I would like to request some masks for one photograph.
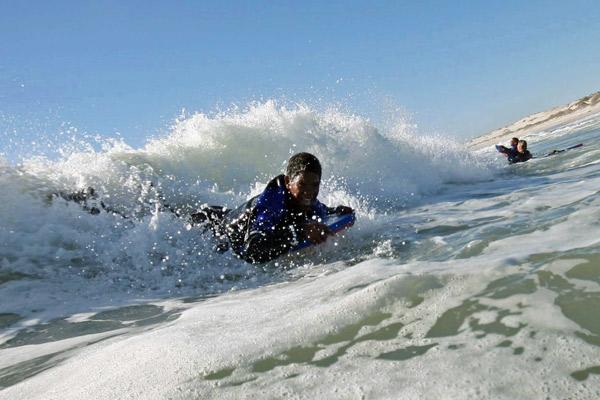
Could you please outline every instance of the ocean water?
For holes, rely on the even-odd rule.
[[[180,119],[167,136],[150,140],[137,150],[122,142],[98,138],[96,142],[62,145],[54,155],[24,154],[18,164],[0,160],[0,384],[0,399],[211,399],[266,398],[389,399],[595,399],[600,397],[600,114],[529,135],[530,150],[537,155],[579,143],[584,147],[511,167],[493,150],[473,152],[453,140],[422,135],[406,124],[380,128],[365,118],[336,110],[316,111],[306,106],[284,107],[269,101],[218,115],[198,114]],[[257,267],[241,262],[230,254],[215,254],[212,237],[158,206],[162,202],[190,211],[205,203],[233,206],[259,192],[268,180],[282,171],[289,155],[306,150],[321,158],[325,174],[320,199],[328,205],[347,204],[358,210],[356,226],[322,245]],[[52,193],[74,191],[94,187],[99,199],[117,213],[89,214],[78,205],[52,197]]]

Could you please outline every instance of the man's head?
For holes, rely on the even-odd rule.
[[[288,161],[285,177],[285,184],[293,199],[299,206],[307,208],[311,206],[318,196],[321,177],[321,166],[319,161],[314,155],[304,152],[293,155]]]
[[[522,153],[526,151],[527,151],[527,142],[524,140],[520,140],[519,142],[518,140],[517,150]]]
[[[518,146],[519,140],[519,139],[515,137],[514,136],[511,140],[510,144],[513,148]]]

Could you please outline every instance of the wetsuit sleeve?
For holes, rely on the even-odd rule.
[[[277,227],[272,232],[260,231],[254,231],[250,232],[244,244],[244,248],[242,253],[244,260],[254,263],[263,263],[274,259],[285,253],[289,252],[295,245],[299,243],[300,232],[297,232],[295,227],[291,225],[286,227]]]
[[[315,214],[319,217],[324,219],[328,216],[336,213],[336,208],[329,207],[317,200],[314,206],[313,210]]]
[[[283,221],[284,210],[280,211],[276,207],[268,209],[259,206],[254,210],[254,214],[249,232],[247,233],[242,254],[245,260],[255,263],[260,263],[269,261],[278,257],[283,254],[288,252],[301,241],[304,235],[300,228],[292,224],[286,225]]]
[[[496,145],[496,150],[505,156],[507,156],[510,160],[510,158],[515,156],[516,152],[517,151],[513,148],[508,148],[502,145]]]
[[[314,212],[322,218],[332,215],[342,215],[352,213],[355,211],[351,207],[345,206],[340,205],[336,207],[329,207],[319,202],[318,203]]]
[[[284,203],[272,202],[268,205],[266,201],[258,204],[254,211],[255,213],[250,230],[244,243],[243,255],[246,260],[255,263],[260,263],[269,261],[278,257],[288,252],[305,239],[304,226],[300,226],[284,222],[286,212]],[[336,213],[336,209],[328,207],[317,201],[313,209],[315,215],[324,220],[328,215]]]
[[[496,145],[495,147],[497,151],[501,153],[506,154],[508,150],[509,149],[502,145]]]

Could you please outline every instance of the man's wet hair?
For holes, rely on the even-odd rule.
[[[314,155],[305,152],[301,152],[292,156],[288,161],[286,170],[286,174],[291,180],[299,174],[305,172],[310,172],[315,173],[321,178],[322,169],[319,161]]]
[[[520,140],[516,137],[514,137],[511,139],[511,143],[513,142],[518,143],[519,141]]]

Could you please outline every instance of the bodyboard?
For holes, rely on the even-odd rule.
[[[570,150],[582,147],[584,145],[581,143],[576,145],[575,145],[559,150],[554,150],[551,152],[543,156],[546,157],[551,156],[557,154]]]
[[[355,215],[352,211],[352,213],[344,214],[340,215],[334,214],[328,216],[324,222],[328,226],[332,233],[336,233],[344,230],[350,227],[354,224],[355,220]],[[314,245],[316,244],[311,241],[307,239],[294,246],[291,251],[297,251]]]

